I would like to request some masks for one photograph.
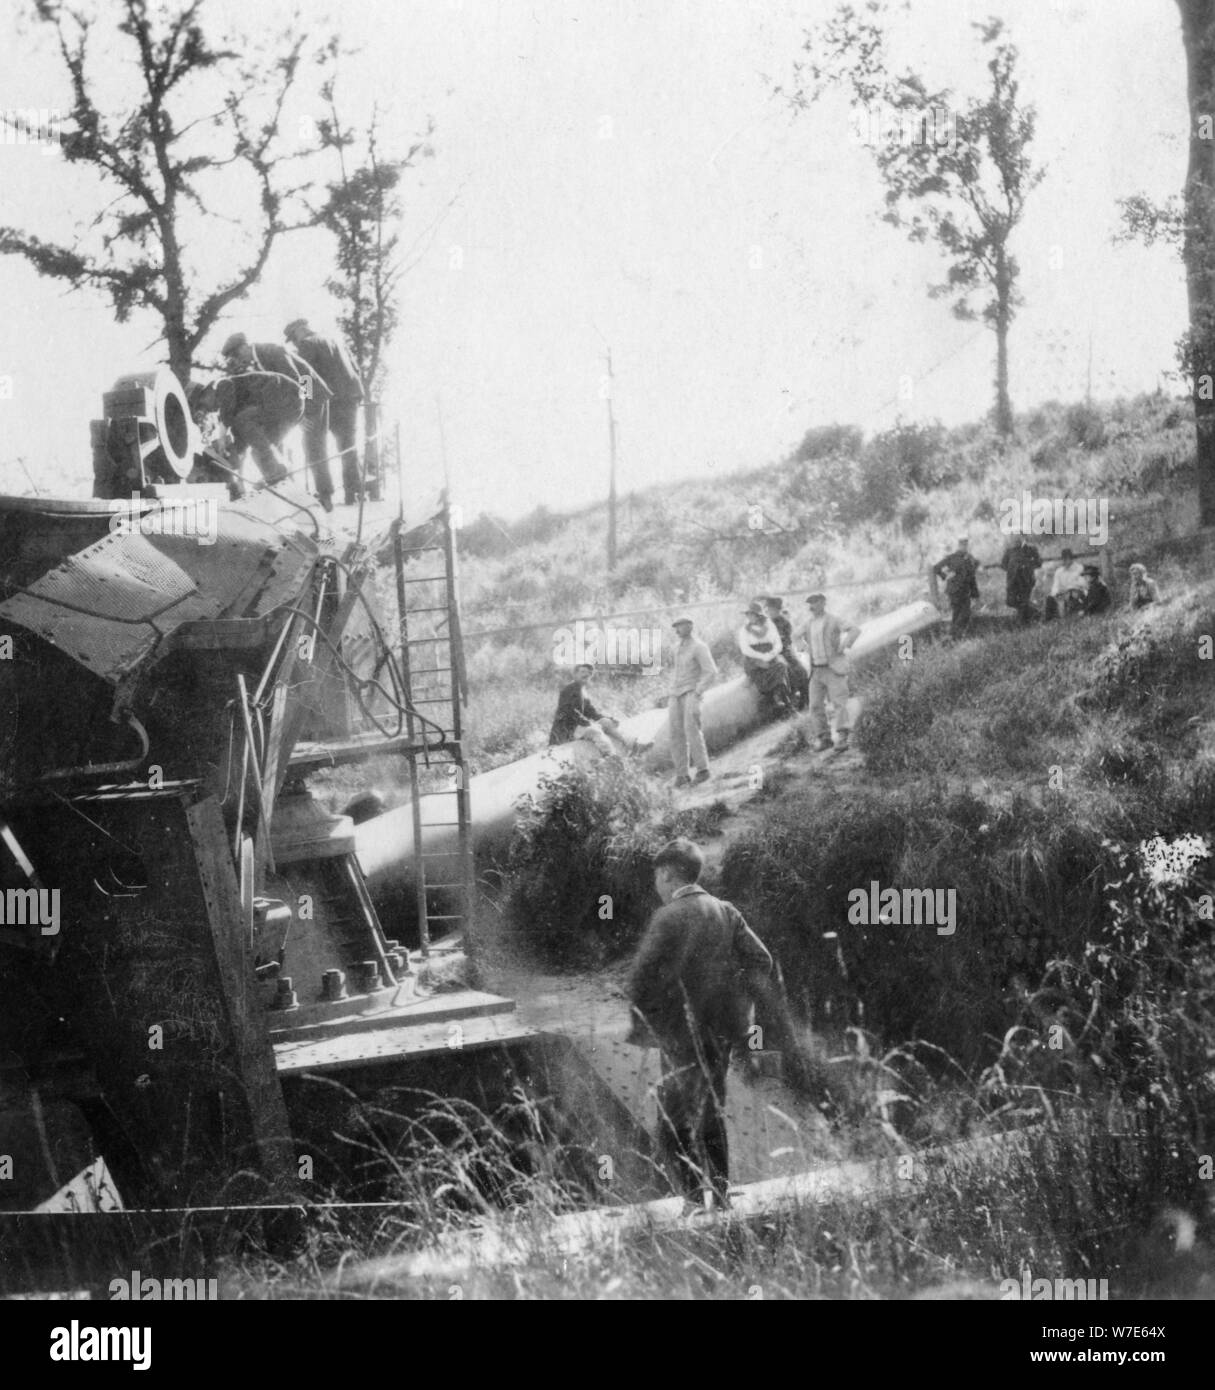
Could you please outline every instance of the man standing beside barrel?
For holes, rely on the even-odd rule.
[[[847,652],[859,636],[860,629],[827,612],[825,594],[816,591],[806,598],[811,613],[800,633],[810,657],[809,706],[811,722],[816,741],[816,751],[827,751],[833,747],[826,707],[829,698],[835,710],[837,740],[834,747],[841,752],[848,748],[850,734],[849,697],[849,663]]]
[[[244,333],[232,333],[221,349],[227,375],[216,385],[220,419],[231,431],[239,460],[250,449],[266,483],[272,485],[287,479],[288,473],[280,448],[282,440],[304,415],[306,403],[323,389],[306,363],[293,352],[276,343],[250,343]]]
[[[678,639],[674,654],[674,668],[668,708],[671,754],[676,772],[675,787],[690,785],[689,760],[695,771],[695,782],[709,780],[708,756],[701,725],[701,698],[717,675],[717,666],[706,643],[693,636],[693,620],[681,617],[672,624]]]
[[[285,327],[284,336],[324,383],[329,394],[311,419],[305,419],[305,447],[319,497],[332,496],[333,485],[329,468],[328,436],[332,435],[341,457],[344,500],[347,505],[355,504],[363,488],[357,448],[357,423],[360,406],[364,399],[363,383],[347,349],[338,339],[324,337],[312,330],[305,319],[299,317]],[[369,479],[368,493],[373,493],[375,480]]]

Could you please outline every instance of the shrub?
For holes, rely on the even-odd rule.
[[[1063,422],[1063,437],[1066,447],[1077,447],[1092,451],[1102,446],[1107,440],[1107,427],[1101,412],[1089,403],[1079,402],[1067,407]]]
[[[1140,1216],[1164,1204],[1206,1207],[1200,1163],[1215,1119],[1215,1075],[1211,1070],[1211,1020],[1215,1006],[1215,956],[1212,952],[1212,922],[1199,906],[1212,889],[1209,842],[1194,834],[1167,841],[1157,836],[1134,847],[1107,842],[1104,847],[1110,869],[1102,890],[1108,909],[1082,951],[1051,961],[1037,989],[1027,996],[1017,1026],[1007,1034],[999,1059],[986,1076],[987,1087],[1001,1100],[1023,1101],[1045,1095],[1082,1097],[1091,1110],[1121,1117],[1118,1126],[1138,1154],[1138,1180],[1120,1204]]]
[[[960,475],[955,463],[946,452],[947,431],[939,423],[929,424],[902,424],[872,439],[866,453],[866,461],[888,468],[902,487],[928,488],[953,484],[959,480]]]
[[[738,903],[780,962],[791,995],[819,1028],[861,1024],[887,1038],[927,1040],[969,1065],[989,1055],[986,1038],[1002,1036],[1014,1017],[1008,991],[1015,977],[1036,978],[1052,956],[1078,949],[1101,907],[1096,865],[1100,864],[1100,835],[1023,800],[995,807],[967,793],[925,795],[918,792],[792,798],[771,807],[761,829],[731,844],[721,866],[724,891]],[[850,892],[867,891],[872,880],[885,887],[932,888],[955,892],[956,930],[940,935],[933,924],[907,926],[849,922]]]
[[[933,516],[932,510],[922,497],[913,497],[905,500],[899,510],[899,524],[904,534],[910,537],[916,537]]]
[[[519,820],[507,863],[504,902],[509,927],[527,950],[545,964],[563,968],[599,966],[634,947],[655,904],[650,863],[661,843],[656,831],[647,826],[651,804],[642,776],[633,766],[615,758],[602,758],[587,766],[565,766],[540,776],[537,793],[521,798]]]
[[[861,452],[863,437],[861,430],[855,426],[833,424],[814,427],[808,430],[792,456],[795,462],[820,459],[834,454],[855,457]]]

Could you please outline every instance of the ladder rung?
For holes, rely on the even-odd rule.
[[[454,921],[460,921],[465,920],[465,914],[445,915],[439,915],[427,914],[427,922]]]
[[[459,820],[455,821],[428,821],[423,829],[427,829],[441,827],[455,827],[459,826],[463,823]],[[431,857],[445,857],[443,856],[428,856]]]
[[[427,891],[434,890],[442,890],[463,888],[466,886],[461,882],[452,883],[434,882],[427,881],[425,884]]]
[[[428,613],[447,612],[450,606],[445,604],[443,605],[407,608],[406,613],[407,617],[415,614]]]

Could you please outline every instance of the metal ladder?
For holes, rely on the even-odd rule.
[[[447,500],[422,544],[406,545],[399,521],[394,533],[401,666],[408,708],[432,723],[424,723],[411,712],[406,715],[407,744],[404,753],[409,763],[417,914],[422,955],[430,954],[431,926],[440,927],[445,935],[457,937],[473,912],[475,886],[470,827],[469,771],[463,748],[463,712],[467,691],[459,611],[457,550]],[[425,827],[456,830],[455,850],[426,850]],[[441,739],[431,724],[442,727]]]

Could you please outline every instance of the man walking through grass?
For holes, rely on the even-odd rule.
[[[652,915],[638,950],[628,987],[633,1017],[632,1043],[657,1046],[661,1052],[662,1080],[658,1089],[659,1148],[675,1186],[688,1201],[728,1206],[728,1145],[725,1112],[727,1074],[732,1050],[747,1043],[752,1002],[766,998],[772,989],[773,959],[734,906],[716,898],[698,884],[705,860],[699,847],[685,838],[669,842],[654,859],[654,884],[663,905]]]
[[[695,782],[709,781],[708,756],[701,725],[701,698],[716,677],[717,666],[706,643],[693,636],[693,621],[687,617],[672,623],[678,639],[674,652],[674,669],[668,705],[668,717],[671,753],[675,768],[675,787],[690,785],[689,760],[695,771]]]

